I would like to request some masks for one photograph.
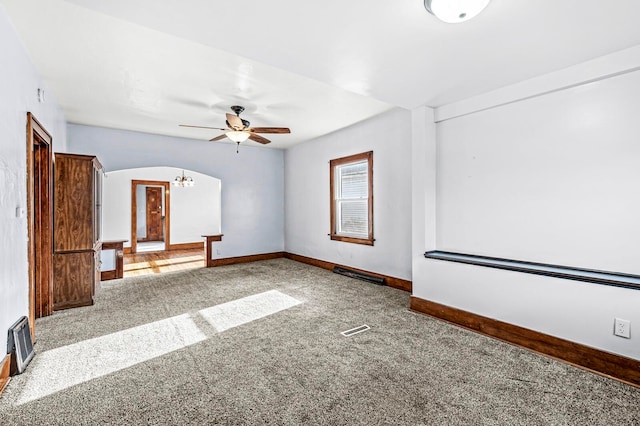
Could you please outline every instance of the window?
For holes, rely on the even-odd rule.
[[[330,161],[330,187],[331,209],[331,229],[330,236],[333,240],[370,245],[374,244],[373,231],[373,151],[336,159]]]

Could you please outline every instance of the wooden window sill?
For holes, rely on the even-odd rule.
[[[368,239],[352,237],[344,236],[333,234],[329,234],[331,239],[332,240],[351,243],[358,244],[374,246],[374,239]]]

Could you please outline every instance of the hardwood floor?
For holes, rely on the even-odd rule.
[[[164,251],[146,253],[124,254],[124,277],[163,273],[168,272],[204,267],[204,249],[196,249]]]

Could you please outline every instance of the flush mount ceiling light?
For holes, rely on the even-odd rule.
[[[424,0],[424,5],[427,11],[446,23],[458,23],[466,21],[474,17],[483,11],[490,1],[491,0]]]

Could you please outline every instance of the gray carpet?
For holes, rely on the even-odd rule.
[[[607,379],[407,310],[409,295],[403,291],[368,284],[283,258],[269,261],[116,280],[104,283],[95,306],[61,312],[37,321],[37,356],[24,374],[14,377],[0,400],[0,425],[150,424],[347,425],[640,425],[640,389]],[[211,307],[266,292],[302,303],[220,332],[201,313]],[[176,349],[143,361],[135,361],[143,352],[130,349],[144,340],[142,333],[154,336],[153,351],[167,350],[162,340],[178,345]],[[339,332],[364,324],[371,330],[345,338]],[[97,374],[105,365],[122,359],[122,365],[113,371]]]

